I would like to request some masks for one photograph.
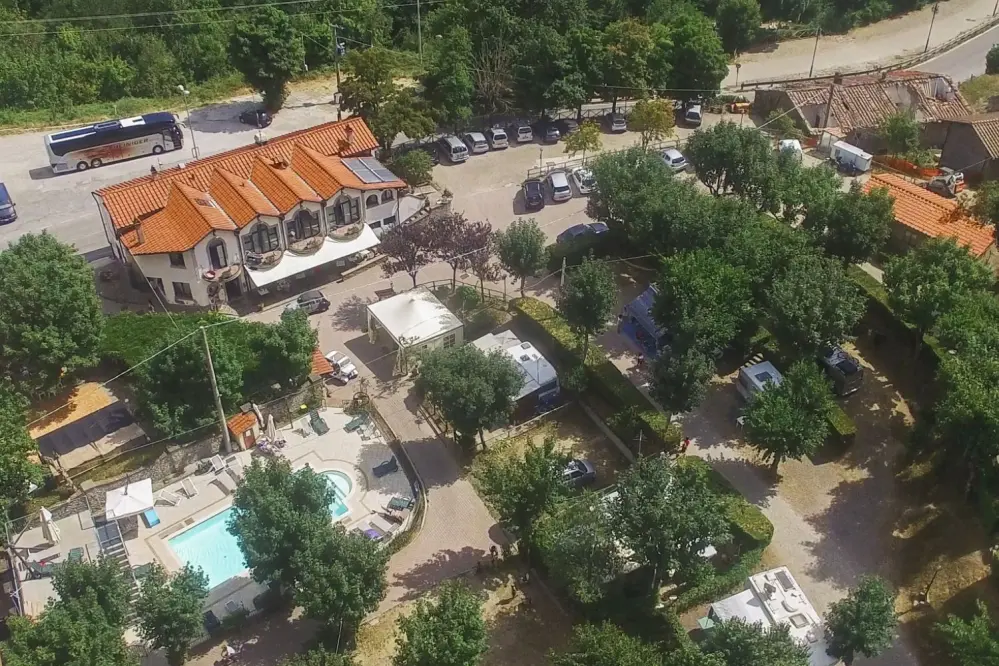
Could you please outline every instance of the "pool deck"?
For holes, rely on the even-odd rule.
[[[400,463],[398,470],[378,478],[372,470],[394,454],[371,424],[349,434],[343,428],[352,417],[338,409],[326,408],[319,411],[331,430],[323,435],[315,435],[300,418],[278,432],[287,442],[279,454],[290,461],[294,470],[309,466],[318,472],[337,470],[350,477],[353,487],[346,501],[349,512],[337,520],[348,529],[376,527],[386,532],[399,529],[375,512],[384,512],[391,497],[412,495],[411,487]],[[188,476],[197,491],[189,495],[178,481],[164,488],[180,500],[174,505],[162,498],[162,488],[156,488],[156,510],[161,522],[150,529],[140,517],[119,520],[129,563],[133,567],[156,561],[172,572],[183,566],[168,544],[170,538],[229,507],[242,468],[250,464],[252,457],[263,455],[255,451],[242,451],[226,457],[228,469],[220,473],[195,474]],[[56,546],[45,542],[38,524],[15,539],[15,549],[29,561],[65,561],[71,548],[82,547],[88,560],[101,554],[90,511],[85,511],[56,521],[61,536]],[[252,600],[265,589],[245,572],[211,589],[204,607],[221,618],[230,612],[226,606],[253,610]],[[49,598],[55,596],[50,579],[28,580],[24,564],[19,561],[15,567],[20,583],[25,614],[34,616],[41,612]],[[95,512],[104,508],[93,506]]]

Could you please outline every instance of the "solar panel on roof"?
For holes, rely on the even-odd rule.
[[[381,182],[381,180],[360,158],[349,158],[342,161],[364,184],[372,184]]]
[[[375,159],[371,158],[360,158],[361,162],[365,164],[382,182],[390,182],[396,180],[395,175],[379,162]]]

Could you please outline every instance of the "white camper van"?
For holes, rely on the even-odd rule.
[[[741,368],[736,379],[736,388],[745,400],[750,400],[753,396],[771,386],[778,386],[783,380],[782,375],[772,363],[768,361],[758,363]]]

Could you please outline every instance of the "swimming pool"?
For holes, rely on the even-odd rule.
[[[197,567],[201,567],[207,576],[209,589],[214,588],[227,580],[245,572],[247,567],[235,536],[228,532],[227,523],[233,511],[231,507],[216,514],[171,538],[166,541],[181,562]],[[334,521],[347,514],[349,510],[345,502],[353,487],[353,483],[349,476],[341,472],[330,470],[321,473],[331,482],[334,492],[334,498],[329,507]]]

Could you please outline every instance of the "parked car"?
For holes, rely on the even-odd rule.
[[[505,149],[509,146],[507,132],[501,128],[494,127],[489,129],[485,132],[486,139],[491,149],[496,150],[501,149]]]
[[[561,134],[558,128],[553,122],[543,121],[539,124],[538,131],[538,135],[540,136],[543,143],[556,143],[561,139]]]
[[[333,378],[346,383],[358,376],[358,371],[350,358],[336,351],[331,351],[324,356],[330,363],[333,369]]]
[[[527,210],[539,210],[545,206],[545,198],[544,189],[541,180],[537,179],[531,179],[524,182],[523,187],[523,191]]]
[[[584,167],[577,167],[571,171],[572,180],[575,184],[578,191],[583,195],[591,193],[594,189],[596,185],[595,179],[591,171]]]
[[[454,136],[448,135],[440,138],[437,143],[437,146],[442,158],[453,164],[461,163],[467,161],[470,156],[468,147],[460,140]]]
[[[521,121],[517,121],[509,125],[507,129],[508,136],[513,138],[517,143],[526,143],[534,141],[534,131],[529,123]]]
[[[684,119],[686,124],[693,127],[699,127],[702,123],[702,114],[701,105],[698,103],[692,103],[687,105],[684,114]]]
[[[599,222],[593,223],[581,223],[567,229],[557,236],[556,242],[560,244],[567,243],[588,235],[600,235],[605,233],[609,230],[606,224]]]
[[[320,290],[310,290],[299,295],[297,299],[286,306],[285,311],[300,309],[304,310],[309,315],[327,311],[330,307],[330,302]]]
[[[489,145],[484,134],[480,132],[468,132],[463,135],[462,139],[472,154],[481,154],[489,151]]]
[[[244,124],[250,125],[258,128],[262,128],[270,126],[273,120],[270,113],[263,109],[256,109],[242,112],[239,116],[239,121]]]
[[[579,125],[575,119],[568,118],[558,120],[555,124],[559,131],[562,137],[572,133],[578,131]]]
[[[821,353],[819,359],[820,364],[833,383],[836,394],[840,396],[845,396],[857,391],[863,382],[864,370],[858,360],[840,347],[834,346],[824,349]]]
[[[562,475],[563,483],[571,487],[576,488],[585,486],[594,483],[597,477],[594,465],[589,461],[578,459],[572,459],[563,470]]]
[[[554,171],[547,176],[548,185],[551,191],[552,200],[556,202],[563,202],[571,199],[573,195],[571,186],[564,171]]]
[[[13,223],[17,218],[16,208],[4,182],[0,182],[0,224]]]
[[[671,148],[663,151],[662,158],[668,167],[675,173],[685,171],[687,167],[687,161],[680,151]]]
[[[604,123],[607,130],[613,133],[619,133],[627,131],[627,121],[624,115],[620,113],[608,113],[604,119]]]

